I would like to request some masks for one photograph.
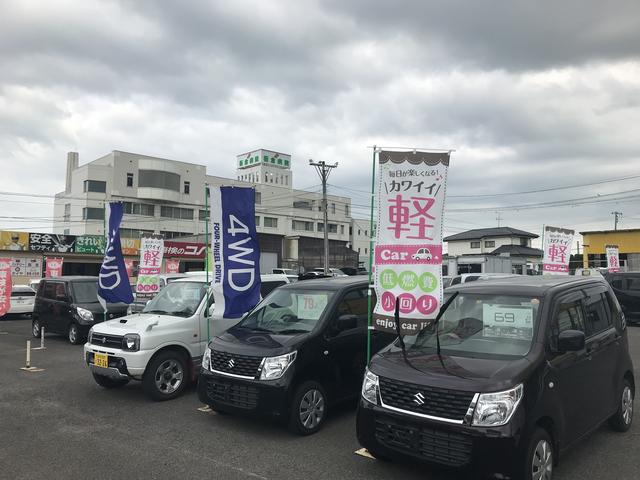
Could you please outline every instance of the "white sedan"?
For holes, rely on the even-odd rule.
[[[14,285],[12,288],[10,303],[11,303],[11,307],[7,313],[10,314],[29,314],[33,313],[35,296],[36,292],[30,287],[26,285]]]

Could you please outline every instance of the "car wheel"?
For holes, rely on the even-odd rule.
[[[106,376],[93,373],[93,377],[96,383],[102,387],[108,389],[119,388],[129,383],[129,379],[114,379]]]
[[[32,336],[36,338],[40,338],[41,334],[41,326],[39,320],[40,319],[34,318],[32,321]]]
[[[164,351],[155,356],[148,365],[144,374],[142,383],[144,392],[152,399],[158,401],[163,401],[172,399],[180,395],[186,386],[188,374],[187,370],[186,361],[180,353],[173,351]]]
[[[623,381],[623,386],[618,405],[618,409],[614,415],[609,420],[610,426],[615,430],[621,432],[626,432],[631,427],[633,419],[633,412],[634,390],[629,380],[625,379]]]
[[[554,457],[553,443],[548,433],[543,429],[537,427],[530,439],[526,453],[525,470],[521,478],[528,480],[551,480],[553,475]]]
[[[325,391],[321,384],[315,381],[307,381],[300,385],[297,389],[294,395],[290,406],[289,429],[294,433],[302,435],[309,435],[317,432],[324,424],[327,412],[327,401]]]
[[[77,345],[81,343],[82,340],[80,332],[78,325],[74,322],[73,322],[69,325],[68,334],[68,338],[69,342],[73,345]]]

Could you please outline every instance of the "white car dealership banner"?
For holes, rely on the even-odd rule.
[[[160,288],[159,277],[161,269],[164,251],[164,241],[162,236],[155,235],[141,237],[140,242],[140,257],[136,289],[137,298],[149,298],[155,296],[158,292]]]
[[[549,226],[545,226],[544,231],[544,247],[543,270],[543,274],[562,275],[569,275],[569,264],[573,239],[575,234],[574,230],[563,229]]]
[[[606,245],[605,249],[607,260],[607,268],[609,272],[613,273],[621,271],[620,270],[619,255],[619,249],[617,245]]]
[[[377,207],[378,211],[376,245],[374,252],[374,280],[377,302],[373,314],[373,324],[375,329],[395,331],[395,309],[398,302],[401,331],[406,334],[414,333],[426,327],[438,314],[442,301],[442,220],[444,208],[447,175],[450,153],[380,151],[379,156],[379,182],[377,194]]]

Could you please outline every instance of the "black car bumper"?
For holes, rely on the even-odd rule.
[[[269,417],[278,417],[286,415],[288,406],[287,398],[288,384],[286,376],[276,381],[262,381],[236,378],[215,373],[201,368],[198,380],[198,396],[200,401],[208,405],[213,409],[233,413],[238,413]]]
[[[513,474],[520,463],[521,453],[521,435],[513,433],[513,427],[509,426],[486,429],[480,429],[464,425],[448,424],[394,412],[372,404],[361,399],[357,415],[357,436],[360,444],[372,453],[390,459],[418,461],[456,469],[471,469],[478,475],[501,473],[508,475]]]

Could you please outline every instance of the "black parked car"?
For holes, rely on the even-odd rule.
[[[204,355],[198,386],[199,399],[214,410],[285,418],[291,430],[304,435],[314,433],[322,427],[330,405],[351,398],[357,398],[367,360],[367,326],[368,282],[364,277],[344,277],[304,281],[283,286],[271,293],[239,323],[211,341]],[[376,331],[372,336],[372,351],[377,351],[390,343],[395,336]]]
[[[605,279],[610,283],[626,317],[627,322],[636,324],[640,322],[640,272],[621,272],[617,273],[608,273],[604,274]]]
[[[71,344],[80,344],[84,341],[91,326],[104,320],[105,316],[103,308],[98,301],[97,293],[98,287],[98,278],[89,276],[62,276],[43,279],[39,282],[32,319],[32,334],[35,338],[40,336],[41,328],[44,327],[46,332],[66,334]],[[107,304],[106,320],[126,316],[127,304]]]
[[[616,431],[627,431],[632,423],[635,379],[629,353],[626,327],[620,307],[608,284],[601,279],[576,277],[521,277],[475,282],[448,289],[447,294],[458,293],[436,327],[431,326],[415,335],[404,337],[405,353],[398,340],[373,358],[366,373],[357,418],[357,435],[360,443],[376,457],[397,460],[408,458],[454,467],[472,469],[475,479],[495,472],[522,479],[550,479],[561,453],[607,420]]]

